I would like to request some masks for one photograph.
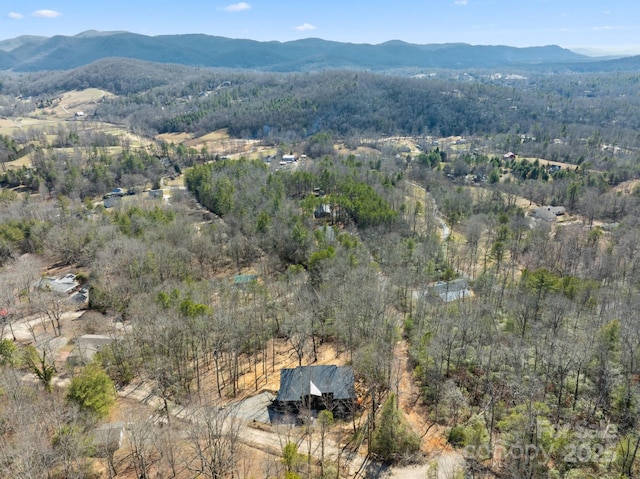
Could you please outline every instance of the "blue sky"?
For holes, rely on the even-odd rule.
[[[285,41],[313,37],[344,42],[376,44],[395,39],[421,44],[459,42],[481,45],[537,46],[555,44],[568,48],[587,48],[611,52],[640,53],[640,2],[633,0],[405,0],[247,0],[243,2],[208,0],[108,0],[103,2],[74,0],[5,0],[0,3],[0,41],[26,34],[46,36],[72,35],[91,29],[106,31],[121,30],[148,35],[195,33],[268,41]]]

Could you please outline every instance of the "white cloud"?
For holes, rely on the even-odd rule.
[[[236,12],[245,11],[251,9],[251,5],[245,2],[241,2],[234,4],[230,4],[222,9],[228,12]]]
[[[19,20],[23,18],[23,15],[19,13],[15,12],[11,12],[8,14],[8,18],[16,20]]]
[[[592,30],[597,31],[603,31],[618,30],[622,30],[622,27],[617,26],[605,25],[603,26],[597,26],[592,28]]]
[[[60,12],[52,10],[42,9],[43,10],[38,10],[33,12],[32,15],[33,17],[44,18],[54,18],[58,17],[62,15]]]
[[[302,23],[304,24],[294,27],[295,30],[302,31],[310,31],[315,30],[318,28],[313,25],[308,23]]]
[[[464,6],[468,5],[469,1],[467,0],[455,0],[453,3],[458,6]]]

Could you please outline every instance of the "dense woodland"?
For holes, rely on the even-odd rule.
[[[160,65],[128,60],[102,60],[91,65],[67,72],[49,72],[2,79],[2,91],[5,95],[31,97],[35,101],[2,105],[4,110],[19,115],[54,98],[58,92],[91,87],[101,88],[121,96],[100,105],[95,114],[96,119],[127,124],[136,131],[151,135],[160,132],[185,131],[201,134],[227,127],[233,136],[287,142],[302,141],[319,132],[331,134],[334,138],[369,139],[385,135],[490,137],[489,146],[504,150],[517,149],[519,154],[575,163],[586,160],[605,168],[631,169],[638,142],[637,73],[547,75],[525,72],[521,75],[494,74],[482,71],[467,73],[440,71],[432,74],[407,77],[358,72],[334,71],[282,74],[192,69],[177,65]]]
[[[354,412],[350,444],[366,443],[377,461],[420,461],[415,445],[426,430],[402,433],[406,441],[388,441],[407,425],[394,414],[399,385],[396,345],[407,342],[410,366],[426,410],[423,429],[432,423],[444,426],[449,442],[464,453],[466,477],[636,477],[639,470],[640,284],[640,190],[630,181],[638,178],[637,74],[541,76],[509,81],[476,74],[456,79],[446,71],[433,78],[408,78],[349,71],[285,75],[211,71],[135,63],[140,69],[101,70],[107,62],[65,73],[7,76],[2,83],[0,106],[14,115],[27,116],[38,104],[70,88],[99,87],[120,95],[100,103],[93,119],[123,124],[146,136],[179,130],[200,134],[226,127],[231,134],[308,155],[298,167],[276,169],[261,160],[219,158],[215,153],[159,142],[150,148],[135,148],[114,136],[69,122],[53,131],[28,130],[0,140],[0,161],[7,162],[30,152],[34,167],[0,173],[0,308],[4,309],[0,347],[0,470],[5,477],[90,477],[92,428],[108,414],[113,398],[103,392],[112,384],[120,388],[144,377],[164,403],[167,429],[136,419],[128,456],[118,463],[110,454],[101,454],[110,478],[129,470],[144,479],[159,469],[168,477],[242,477],[237,431],[232,419],[209,403],[236,397],[244,369],[252,371],[256,392],[269,374],[275,341],[287,344],[300,365],[313,364],[320,347],[329,343],[353,365],[364,395],[363,409]],[[55,295],[32,286],[51,263],[81,272],[90,293],[89,309],[115,319],[124,332],[89,365],[60,372],[44,349],[12,341],[11,326],[24,315],[39,314],[48,335],[62,337],[61,317],[70,307]],[[114,187],[139,188],[181,174],[187,189],[174,191],[170,202],[137,199],[108,209],[94,203]],[[283,461],[270,464],[263,477],[340,477],[340,467],[321,460],[317,469],[285,447]],[[445,303],[429,285],[464,278],[475,295]],[[526,204],[565,206],[569,220],[557,223],[531,219]],[[173,407],[203,404],[203,420],[184,429],[170,415]],[[233,285],[233,275],[253,270],[260,278],[243,289]],[[370,147],[369,154],[337,154],[337,143]],[[385,141],[390,134],[415,137],[415,149]],[[467,139],[465,149],[433,142],[453,134]],[[72,379],[64,393],[52,385],[56,373]],[[558,170],[522,155],[566,162]],[[34,372],[38,387],[27,386],[21,377]],[[326,204],[331,214],[318,220],[313,213]],[[445,220],[451,234],[444,235],[439,219]]]

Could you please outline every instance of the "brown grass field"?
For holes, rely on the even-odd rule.
[[[73,118],[77,112],[82,112],[88,115],[94,113],[99,102],[104,98],[112,98],[114,95],[106,91],[94,88],[89,88],[84,90],[76,90],[64,93],[62,96],[55,100],[53,106],[49,108],[44,108],[39,111],[42,116],[63,119]]]

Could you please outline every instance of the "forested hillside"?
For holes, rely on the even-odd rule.
[[[106,60],[69,72],[35,74],[20,78],[6,77],[2,83],[5,94],[33,98],[32,102],[6,106],[19,114],[56,97],[59,92],[94,87],[112,92],[119,97],[99,103],[92,118],[126,125],[149,136],[164,132],[190,132],[198,136],[225,127],[232,136],[276,142],[302,141],[319,132],[328,132],[335,138],[363,140],[395,135],[422,137],[459,135],[486,139],[474,145],[567,162],[576,164],[588,158],[591,163],[603,168],[634,169],[632,160],[638,147],[637,74],[544,75],[514,76],[475,72],[463,75],[442,70],[433,76],[408,78],[360,72],[334,71],[300,74],[266,74],[223,70],[203,71],[184,67],[142,63],[131,60]]]
[[[422,476],[509,478],[637,477],[639,473],[640,333],[638,140],[635,90],[638,74],[503,77],[440,72],[434,77],[411,78],[343,71],[291,74],[199,70],[110,59],[72,72],[7,76],[2,79],[0,137],[0,473],[4,477],[350,477],[359,470],[402,477],[401,466],[413,463]],[[289,427],[238,413],[243,402],[277,391],[280,367],[335,363],[354,367],[357,397],[346,417],[304,412]],[[125,439],[118,447],[104,446],[99,430],[119,424]],[[89,357],[78,347],[97,334],[105,343]],[[102,88],[95,96],[66,95],[70,89]],[[443,472],[444,464],[454,465],[458,472]]]
[[[85,65],[104,58],[116,57],[137,59],[151,62],[180,64],[198,67],[217,67],[286,72],[299,71],[314,71],[330,68],[364,69],[378,71],[393,69],[428,67],[435,68],[485,68],[519,66],[561,64],[563,68],[574,62],[594,63],[589,58],[556,46],[518,48],[506,46],[482,46],[463,44],[444,44],[418,45],[397,41],[390,41],[378,45],[335,42],[314,38],[285,42],[263,42],[198,34],[149,36],[126,32],[109,32],[87,31],[74,36],[35,37],[25,36],[0,42],[0,69],[27,72],[50,70],[67,70]]]

